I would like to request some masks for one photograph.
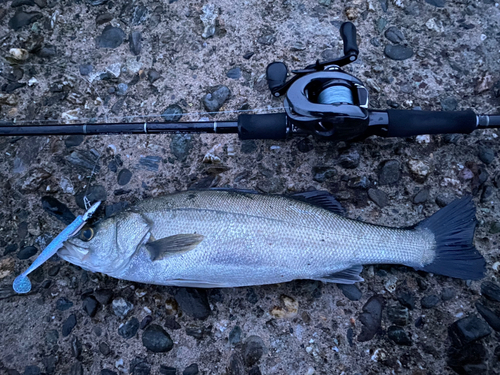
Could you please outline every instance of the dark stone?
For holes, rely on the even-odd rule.
[[[130,170],[126,169],[122,169],[118,174],[117,181],[120,186],[123,186],[129,183],[132,177],[132,173]]]
[[[96,299],[92,296],[88,296],[84,298],[83,303],[83,310],[89,315],[87,316],[93,317],[96,315],[98,308],[99,305]]]
[[[241,341],[241,337],[242,331],[240,327],[239,326],[235,326],[231,331],[229,334],[229,336],[228,340],[230,345],[234,346],[240,343]]]
[[[104,187],[100,185],[95,185],[90,187],[79,192],[75,196],[75,201],[78,206],[83,209],[86,209],[84,201],[85,195],[91,203],[99,201],[105,201],[107,197],[107,193]]]
[[[463,346],[480,339],[485,337],[491,334],[491,330],[486,322],[485,322],[474,315],[473,315],[463,318],[455,322],[450,326],[448,330],[449,336],[453,344],[457,347]]]
[[[363,307],[363,313],[359,317],[360,322],[363,324],[361,332],[356,339],[360,342],[370,341],[381,328],[382,308],[383,310],[384,301],[383,297],[379,295],[374,295],[369,299]]]
[[[245,373],[245,368],[243,362],[239,353],[234,353],[229,357],[229,362],[227,368],[226,375],[244,375]]]
[[[10,82],[8,83],[3,85],[2,88],[2,92],[9,93],[11,93],[20,88],[22,88],[26,86],[26,83],[18,82]]]
[[[52,346],[57,344],[59,336],[59,335],[58,331],[54,329],[55,330],[49,330],[45,335],[45,340],[47,344]]]
[[[354,284],[337,284],[338,288],[341,290],[345,297],[352,301],[357,301],[362,297],[362,293],[358,287]]]
[[[256,53],[253,52],[248,52],[244,54],[243,57],[243,58],[248,60],[249,59]]]
[[[41,371],[39,367],[34,365],[28,365],[30,366],[26,366],[24,371],[23,375],[41,375]]]
[[[142,155],[139,161],[139,167],[146,170],[153,171],[158,171],[159,167],[159,163],[161,162],[161,157],[157,156],[148,156],[142,157]]]
[[[34,6],[35,4],[34,0],[13,0],[11,4],[12,9],[13,8],[25,5],[28,6]]]
[[[314,148],[314,146],[312,142],[309,138],[303,138],[297,143],[297,147],[300,152],[303,153],[307,153],[313,150]]]
[[[170,144],[170,149],[172,153],[176,159],[182,162],[186,160],[192,148],[192,137],[189,135],[177,134],[172,137]]]
[[[14,30],[17,30],[32,23],[41,18],[42,18],[42,14],[39,12],[30,12],[16,11],[16,12],[13,17],[9,20],[9,27]]]
[[[195,338],[198,340],[202,340],[205,336],[210,334],[211,333],[211,329],[210,327],[198,326],[191,326],[186,328],[186,333],[187,335]]]
[[[53,45],[44,45],[37,53],[37,55],[42,58],[48,58],[55,57],[57,54],[57,50],[55,46]]]
[[[140,54],[142,49],[142,36],[141,32],[137,31],[132,31],[129,37],[129,41],[130,51],[136,56]]]
[[[239,67],[235,67],[231,69],[226,73],[226,76],[231,79],[237,79],[241,78],[242,72],[241,74],[241,70]]]
[[[446,0],[425,0],[425,2],[436,7],[444,7],[446,3]]]
[[[206,94],[203,98],[202,101],[207,111],[212,112],[217,112],[224,104],[229,98],[231,93],[229,89],[225,86],[221,86],[211,93]]]
[[[438,195],[435,200],[437,205],[442,208],[446,206],[454,200],[454,198],[449,196]]]
[[[257,40],[258,43],[263,45],[268,46],[272,45],[276,42],[276,38],[274,34],[270,33],[266,33],[266,34],[261,35]]]
[[[383,11],[386,12],[387,12],[388,8],[388,0],[379,0],[379,2]]]
[[[495,302],[500,302],[500,286],[490,281],[486,281],[481,284],[481,294],[488,299]]]
[[[399,44],[403,42],[405,38],[404,37],[403,33],[396,27],[392,26],[387,29],[384,34],[387,39],[396,44]]]
[[[92,152],[87,150],[74,150],[70,155],[66,156],[66,160],[71,164],[75,166],[80,167],[85,169],[98,171],[100,168],[98,164],[98,156]]]
[[[173,347],[173,342],[170,337],[168,333],[160,326],[155,324],[150,324],[144,331],[142,337],[142,342],[145,347],[149,350],[156,353],[165,352],[170,351]]]
[[[190,365],[183,371],[183,375],[197,375],[199,372],[198,365],[195,363]]]
[[[412,48],[403,46],[404,45],[386,45],[384,52],[386,56],[393,60],[404,60],[408,59],[412,57],[414,53]]]
[[[395,306],[391,306],[387,308],[387,314],[389,321],[390,321],[395,325],[399,326],[403,326],[407,325],[410,321],[410,317],[408,308],[403,306],[397,305]]]
[[[386,193],[381,190],[372,188],[371,187],[368,191],[368,197],[381,208],[385,207],[388,203],[388,197]]]
[[[446,288],[442,290],[441,298],[443,301],[447,301],[452,299],[454,298],[456,294],[454,290],[451,288]]]
[[[79,339],[75,336],[74,335],[71,339],[70,343],[72,356],[76,358],[79,358],[81,355],[82,349],[82,345]]]
[[[118,375],[117,373],[111,370],[107,369],[103,369],[102,371],[101,369],[100,375]]]
[[[486,164],[490,164],[493,160],[495,157],[495,153],[493,149],[481,144],[480,143],[478,150],[478,154],[479,158],[482,162]]]
[[[160,73],[157,71],[153,69],[150,69],[148,72],[148,81],[151,83],[153,83],[160,78]],[[182,110],[181,108],[181,112],[182,114]]]
[[[406,346],[410,346],[412,345],[412,341],[408,335],[403,328],[396,326],[392,326],[388,328],[388,337],[397,344],[399,345]]]
[[[129,339],[135,336],[139,328],[140,324],[137,318],[133,317],[129,320],[129,321],[124,324],[118,329],[118,333],[125,339]]]
[[[148,363],[138,357],[131,362],[130,371],[132,375],[150,375],[151,371],[151,367]]]
[[[476,306],[476,307],[481,316],[486,320],[486,321],[495,331],[500,332],[500,316],[494,312],[478,302],[477,301]]]
[[[104,13],[100,13],[96,18],[96,25],[102,25],[106,23],[111,21],[113,19],[113,15],[111,13],[105,12]]]
[[[19,251],[17,255],[17,258],[21,260],[25,260],[30,258],[35,255],[38,251],[38,250],[36,247],[32,246],[26,246]]]
[[[248,288],[247,290],[246,297],[245,299],[251,304],[255,304],[258,302],[259,298],[254,289],[252,288]]]
[[[41,200],[43,209],[51,215],[62,222],[67,225],[71,224],[75,219],[76,217],[70,210],[66,205],[59,201],[55,198],[51,196],[44,196]]]
[[[433,308],[434,307],[438,305],[441,301],[439,297],[435,295],[430,295],[423,298],[422,297],[421,304],[422,308],[427,309]]]
[[[104,356],[108,356],[111,352],[111,351],[109,347],[105,342],[101,342],[99,345],[99,350]]]
[[[137,5],[139,6],[134,7],[131,18],[131,24],[136,26],[141,24],[148,19],[148,10],[146,6],[142,4]]]
[[[250,367],[257,363],[260,359],[264,353],[266,349],[265,345],[262,339],[259,336],[253,335],[246,339],[243,345],[242,353],[244,358],[245,364]]]
[[[113,297],[113,291],[109,289],[97,289],[93,294],[97,301],[103,305],[106,305],[110,303]]]
[[[255,367],[252,367],[248,373],[248,375],[262,375],[262,374],[258,366],[253,366]]]
[[[172,330],[176,330],[181,328],[181,326],[176,320],[174,316],[167,316],[165,319],[165,327]]]
[[[112,25],[107,25],[104,29],[101,35],[97,37],[96,41],[97,45],[97,48],[116,48],[120,46],[123,42],[126,36],[125,32],[121,28],[110,26]]]
[[[183,111],[181,107],[177,105],[169,105],[165,110],[162,115],[164,121],[169,122],[178,122],[182,119]]]
[[[3,254],[4,256],[14,252],[18,249],[18,245],[16,244],[10,244],[5,247],[4,254]]]
[[[329,179],[330,179],[336,175],[337,173],[336,169],[330,168],[332,167],[326,167],[316,166],[314,167],[313,168],[313,180],[320,183],[324,182]]]
[[[400,166],[399,162],[395,160],[389,160],[382,163],[379,172],[378,176],[379,180],[379,185],[386,185],[393,184],[399,181],[401,177]]]
[[[454,111],[456,110],[458,106],[458,102],[456,98],[452,97],[447,97],[441,100],[441,106],[443,111]]]
[[[144,317],[140,323],[140,329],[143,330],[150,324],[153,320],[152,316],[148,315]]]
[[[176,368],[163,365],[160,365],[160,367],[159,371],[161,375],[177,375],[177,370]]]
[[[58,264],[49,268],[48,273],[48,275],[52,277],[56,276],[59,272],[61,266]]]
[[[428,188],[422,188],[413,198],[413,202],[416,204],[420,204],[426,202],[429,197],[430,193],[430,192]]]
[[[83,366],[80,362],[76,362],[71,366],[69,375],[84,375]]]
[[[76,135],[71,135],[67,137],[66,136],[65,143],[66,147],[69,148],[78,146],[83,143],[84,139],[84,135],[74,134]]]
[[[69,336],[69,335],[73,329],[76,325],[76,316],[75,314],[71,314],[63,323],[62,332],[63,337]]]
[[[57,362],[58,364],[58,357],[53,355],[49,356],[46,356],[42,358],[42,364],[44,365],[46,374],[48,375],[53,374],[55,373]]]
[[[253,140],[242,140],[241,143],[241,152],[245,154],[249,154],[257,151],[258,149],[258,147],[255,141]]]
[[[472,372],[472,373],[464,371],[464,367],[470,365],[476,365],[481,363],[486,360],[487,356],[487,352],[482,342],[473,342],[475,343],[458,348],[452,346],[448,352],[448,359],[447,364],[456,371],[460,374],[471,374],[469,375],[477,374],[476,372]]]
[[[344,168],[353,169],[358,167],[360,163],[360,156],[359,152],[355,149],[351,149],[346,152],[342,153],[339,157],[339,164]]]
[[[60,297],[56,302],[56,309],[62,311],[63,311],[67,310],[73,306],[73,302],[64,297]]]

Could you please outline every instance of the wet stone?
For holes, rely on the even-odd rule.
[[[57,50],[55,46],[51,45],[46,45],[42,47],[38,53],[37,51],[37,55],[42,58],[48,58],[55,57],[57,54]]]
[[[255,367],[252,367],[248,373],[248,375],[262,375],[262,374],[258,366],[253,366]]]
[[[381,208],[387,206],[388,202],[388,197],[386,193],[381,190],[372,188],[371,187],[368,191],[368,197],[376,204]]]
[[[241,341],[241,337],[242,331],[240,327],[239,326],[235,326],[231,331],[229,334],[229,343],[230,345],[234,346],[240,343]]]
[[[104,187],[100,185],[94,185],[87,189],[85,189],[79,192],[75,195],[75,199],[77,206],[83,209],[86,209],[84,201],[84,197],[86,196],[88,200],[92,203],[99,201],[105,201],[107,197],[106,191]]]
[[[130,33],[129,40],[129,44],[130,50],[134,55],[138,56],[141,52],[142,48],[142,44],[141,39],[142,41],[142,36],[141,32],[137,31],[134,31]]]
[[[58,357],[51,355],[52,356],[47,356],[43,358],[42,359],[42,364],[43,364],[45,368],[45,372],[48,374],[54,374],[56,369],[56,366],[58,361]]]
[[[197,326],[186,327],[186,334],[199,340],[205,339],[203,338],[211,333],[211,327]]]
[[[170,351],[173,347],[173,342],[170,337],[168,333],[160,326],[155,324],[150,324],[144,331],[142,337],[142,342],[145,347],[149,350],[156,353],[165,352]]]
[[[313,150],[314,148],[314,146],[312,142],[309,138],[302,138],[297,144],[297,149],[302,153],[307,153]]]
[[[477,375],[486,372],[468,371],[465,370],[471,366],[477,365],[481,365],[486,359],[488,354],[482,342],[475,342],[460,348],[451,347],[448,353],[448,359],[447,364],[457,372],[460,374]]]
[[[129,339],[135,336],[139,328],[140,323],[139,322],[137,318],[133,317],[129,320],[129,321],[122,325],[118,330],[119,335],[126,339]]]
[[[478,152],[478,156],[481,161],[486,164],[490,164],[494,159],[495,157],[495,153],[493,149],[488,147],[484,145],[479,145]]]
[[[446,3],[446,0],[425,0],[426,3],[432,5],[436,7],[444,7]]]
[[[456,98],[452,97],[447,97],[441,100],[441,106],[443,111],[454,111],[456,110],[458,106],[458,102]]]
[[[387,39],[396,44],[399,44],[403,42],[405,38],[404,37],[403,33],[396,27],[392,26],[387,29],[384,34]]]
[[[109,347],[105,342],[101,342],[99,345],[99,350],[102,355],[107,356],[111,353],[111,351]]]
[[[500,285],[494,283],[489,281],[486,281],[481,284],[481,294],[489,300],[492,301],[496,302],[500,302]]]
[[[207,111],[212,112],[217,112],[224,104],[228,100],[230,96],[230,89],[225,86],[221,86],[213,92],[207,94],[203,97],[202,101]]]
[[[111,48],[111,49],[119,47],[123,42],[126,36],[125,32],[120,28],[109,25],[104,28],[104,29],[101,35],[97,37],[96,41],[97,45],[97,48]]]
[[[78,135],[71,135],[67,137],[66,136],[65,143],[66,147],[69,148],[78,146],[83,143],[84,139],[84,135],[80,135],[76,134]]]
[[[41,18],[42,18],[42,14],[39,12],[30,12],[16,11],[16,12],[13,17],[9,20],[9,27],[14,30],[18,30],[25,26],[26,26],[32,23]]]
[[[24,371],[23,375],[41,375],[41,371],[39,367],[34,365],[28,365],[30,366],[26,366]]]
[[[397,344],[399,345],[406,346],[410,346],[412,345],[412,341],[404,329],[400,327],[396,326],[392,326],[388,328],[388,337]]]
[[[400,177],[401,177],[400,166],[399,162],[395,160],[389,160],[382,163],[379,173],[379,185],[386,185],[393,184],[399,181]]]
[[[82,306],[84,311],[86,312],[88,316],[93,317],[96,315],[98,308],[99,304],[95,298],[91,296],[87,296],[83,301],[83,302]]]
[[[387,314],[389,321],[390,321],[395,325],[399,326],[403,326],[407,325],[410,321],[410,317],[408,308],[407,307],[399,306],[391,306],[387,308]]]
[[[67,310],[73,306],[73,302],[68,299],[64,297],[60,297],[56,302],[56,309],[60,311],[64,311]]]
[[[109,289],[97,289],[93,294],[97,301],[103,305],[106,305],[110,303],[113,296],[113,291]]]
[[[115,315],[121,318],[123,318],[134,308],[133,304],[123,298],[118,298],[112,301],[112,308]]]
[[[237,79],[241,78],[241,70],[239,67],[235,67],[231,69],[226,73],[226,76],[231,79]]]
[[[49,276],[53,277],[58,275],[61,266],[59,265],[55,265],[51,267],[50,267],[48,271],[48,276]]]
[[[16,244],[10,244],[5,247],[4,254],[3,254],[4,256],[14,252],[18,249],[18,245]]]
[[[118,184],[118,185],[123,186],[129,183],[132,177],[132,173],[130,170],[126,169],[122,169],[118,174],[117,180]]]
[[[255,53],[253,52],[248,52],[244,54],[243,57],[243,58],[247,60],[251,58]]]
[[[100,168],[98,164],[98,156],[92,152],[87,150],[74,150],[70,155],[66,156],[66,160],[71,164],[75,166],[80,167],[85,169],[98,171]]]
[[[429,197],[430,192],[428,188],[423,188],[425,189],[421,189],[413,198],[413,203],[418,204],[420,204],[426,202]]]
[[[165,110],[161,116],[163,117],[164,121],[169,122],[178,122],[182,119],[183,111],[181,107],[177,105],[169,105]]]
[[[411,310],[414,309],[415,305],[415,296],[413,292],[409,291],[398,291],[397,296],[397,298],[399,302],[402,306],[406,307]]]
[[[242,352],[245,364],[250,367],[257,363],[260,359],[264,353],[266,349],[265,345],[263,341],[259,336],[254,335],[249,337],[244,343]]]
[[[127,84],[122,82],[122,83],[117,84],[116,95],[120,96],[124,96],[126,93],[128,89],[128,85]]]
[[[182,375],[195,375],[199,374],[199,372],[198,365],[195,363],[190,365],[183,371]]]
[[[36,247],[32,246],[26,246],[19,251],[17,255],[17,258],[21,260],[25,260],[30,258],[35,255],[38,251],[38,250]]]
[[[434,307],[438,305],[441,301],[441,300],[438,296],[434,295],[430,295],[423,298],[422,297],[421,304],[422,308],[427,309],[429,309]]]
[[[175,134],[172,138],[170,145],[170,149],[172,153],[178,160],[182,162],[186,160],[190,153],[192,148],[192,136],[185,134]]]
[[[382,312],[384,301],[383,297],[378,295],[374,295],[369,299],[363,307],[363,311],[359,318],[360,322],[363,324],[361,332],[356,339],[360,342],[370,341],[381,327]]]
[[[474,315],[471,315],[455,322],[448,328],[449,336],[453,344],[457,347],[463,346],[487,336],[491,334],[491,330],[486,322],[485,322]]]
[[[107,369],[103,369],[102,371],[101,369],[100,375],[118,375],[117,373],[111,370]]]
[[[454,290],[450,288],[445,288],[442,292],[441,297],[442,301],[446,301],[450,300],[454,298],[456,294]]]
[[[43,209],[50,214],[62,222],[67,225],[71,224],[75,219],[76,217],[65,204],[59,201],[55,198],[51,196],[44,196],[41,200]]]
[[[179,288],[175,295],[175,299],[182,311],[188,315],[196,319],[204,320],[209,316],[211,312],[208,300],[207,292],[203,289],[185,288]]]
[[[328,167],[323,167],[315,166],[312,171],[313,173],[313,180],[321,183],[333,177],[338,173],[335,169]]]
[[[338,288],[341,289],[341,290],[345,297],[352,301],[357,301],[362,297],[362,293],[358,287],[354,284],[337,284]]]
[[[414,53],[412,48],[403,46],[401,45],[386,45],[384,52],[386,56],[393,60],[404,60],[408,59],[412,57]]]
[[[479,303],[476,303],[476,308],[480,314],[483,318],[495,331],[500,332],[500,315],[498,311],[496,313]]]
[[[100,13],[96,18],[96,25],[102,25],[106,23],[111,21],[113,19],[113,15],[110,13],[106,12],[104,13]]]
[[[153,320],[152,316],[150,315],[148,315],[144,317],[140,323],[140,329],[144,330]]]
[[[148,72],[148,81],[151,83],[153,83],[160,78],[160,73],[157,71],[153,69],[150,69]],[[182,110],[181,108],[181,112],[182,114]],[[167,121],[169,121],[168,119]]]
[[[11,4],[12,9],[13,8],[25,5],[28,6],[34,6],[35,4],[34,0],[13,0]]]
[[[159,371],[161,375],[177,375],[177,369],[173,367],[162,365],[160,365],[160,367]]]
[[[352,169],[356,168],[359,166],[361,157],[360,156],[359,152],[355,149],[351,149],[346,152],[342,153],[339,157],[339,163],[343,168]]]
[[[245,373],[245,368],[242,360],[240,355],[238,353],[234,353],[230,356],[229,361],[226,373],[228,375],[244,375]]]
[[[254,289],[255,288],[248,288],[247,291],[245,299],[251,304],[255,304],[258,302],[259,298]]]
[[[165,319],[165,327],[172,330],[177,330],[182,328],[180,324],[176,321],[174,316],[167,316]]]
[[[75,362],[71,367],[69,375],[84,375],[83,366],[80,362]]]

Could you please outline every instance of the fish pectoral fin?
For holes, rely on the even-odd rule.
[[[302,192],[293,194],[289,196],[290,198],[311,204],[322,208],[330,211],[341,216],[345,216],[346,212],[342,205],[327,191],[310,191],[308,192]]]
[[[204,236],[199,234],[179,234],[159,239],[145,244],[146,249],[149,253],[152,261],[164,259],[167,256],[175,254],[184,253],[194,249],[204,238]]]
[[[363,269],[363,265],[356,265],[346,269],[330,274],[321,277],[316,279],[325,282],[335,283],[342,284],[353,284],[357,282],[364,281],[359,275]]]

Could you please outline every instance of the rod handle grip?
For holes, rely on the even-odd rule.
[[[238,116],[238,130],[239,138],[243,140],[252,139],[268,139],[283,140],[287,138],[287,117],[285,113],[279,113],[275,114],[243,114]]]

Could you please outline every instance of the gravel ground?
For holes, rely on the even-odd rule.
[[[385,373],[418,374],[500,374],[500,253],[498,246],[500,227],[500,172],[498,131],[490,130],[471,134],[393,139],[372,137],[360,143],[327,143],[307,138],[288,141],[240,141],[234,136],[189,135],[62,137],[11,137],[0,139],[0,234],[0,373],[5,374],[366,374]],[[264,74],[268,62],[285,61],[290,68],[301,68],[317,60],[342,54],[342,42],[337,31],[342,21],[351,20],[357,26],[360,60],[345,69],[365,82],[371,91],[370,107],[436,110],[474,109],[478,113],[500,113],[500,6],[492,0],[356,0],[352,1],[296,0],[198,3],[185,1],[29,0],[0,0],[0,121],[41,122],[48,120],[121,121],[180,117],[184,120],[235,118],[234,110],[275,111],[283,102],[270,96]],[[26,269],[38,253],[82,208],[82,196],[105,200],[107,214],[137,200],[181,190],[216,186],[252,189],[273,193],[289,193],[313,188],[331,191],[343,204],[351,218],[386,225],[404,227],[426,218],[452,199],[472,192],[477,208],[478,227],[474,242],[488,263],[484,281],[465,281],[416,272],[404,267],[366,266],[362,274],[365,281],[351,288],[306,281],[258,287],[215,290],[197,290],[136,284],[86,272],[55,257],[32,275],[33,291],[25,296],[15,296],[11,288],[14,277]],[[16,55],[12,48],[23,48],[29,53]]]

